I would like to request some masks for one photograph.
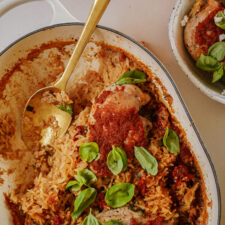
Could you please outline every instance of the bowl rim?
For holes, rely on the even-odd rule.
[[[172,50],[175,56],[175,58],[177,62],[185,74],[198,89],[201,89],[199,90],[210,98],[214,100],[223,104],[225,104],[225,96],[222,95],[210,88],[206,86],[199,80],[196,77],[186,64],[182,57],[180,55],[177,47],[176,44],[174,32],[174,23],[176,19],[182,4],[183,0],[177,0],[174,7],[170,17],[168,28],[169,38]],[[181,26],[179,22],[178,24]]]
[[[99,25],[98,24],[96,28],[104,30],[109,31],[122,37],[132,42],[147,53],[150,57],[154,59],[155,61],[163,71],[167,77],[170,81],[184,110],[189,121],[192,125],[193,129],[206,156],[212,171],[215,181],[216,187],[216,191],[218,202],[218,218],[217,225],[220,225],[221,217],[221,195],[219,183],[215,168],[210,156],[197,129],[188,109],[172,77],[163,64],[152,52],[137,41],[136,40],[121,32],[111,28],[105,26]],[[55,25],[46,26],[42,28],[40,28],[28,33],[17,39],[0,52],[0,56],[1,56],[9,49],[15,45],[22,40],[32,35],[40,32],[46,30],[58,27],[65,26],[83,26],[86,24],[82,22],[66,22],[68,23],[53,24]],[[176,5],[179,2],[183,0],[177,0],[177,1]],[[174,13],[175,7],[172,13],[173,14]]]

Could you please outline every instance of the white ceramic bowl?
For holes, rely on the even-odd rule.
[[[177,0],[170,18],[169,27],[169,37],[172,49],[178,63],[182,69],[191,81],[204,93],[209,97],[221,103],[225,104],[225,96],[221,94],[225,87],[225,86],[219,83],[213,84],[211,83],[211,79],[212,79],[210,74],[201,70],[196,67],[193,59],[191,58],[184,45],[183,36],[183,28],[181,25],[181,21],[183,20],[184,16],[188,14],[193,5],[196,0]]]

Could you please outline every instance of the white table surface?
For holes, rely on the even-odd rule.
[[[175,0],[112,0],[100,23],[102,25],[113,28],[124,33],[138,41],[145,41],[153,53],[160,59],[172,76],[176,83],[198,129],[215,166],[219,180],[222,197],[222,204],[225,204],[225,106],[210,99],[198,90],[188,79],[178,65],[172,52],[168,36],[168,25],[169,19]],[[38,28],[48,25],[51,19],[52,11],[50,6],[43,0],[39,2],[30,2],[22,6],[17,7],[0,18],[0,51],[13,41],[25,34]],[[60,0],[68,10],[81,21],[85,21],[92,2],[92,0]],[[225,225],[225,205],[222,210],[222,216],[221,225]]]

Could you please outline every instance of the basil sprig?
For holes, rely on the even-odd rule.
[[[217,13],[214,17],[214,21],[217,26],[224,30],[225,30],[225,17],[224,10],[222,10],[218,12]]]
[[[87,169],[83,169],[83,170],[78,171],[77,175],[75,175],[75,177],[79,183],[83,184],[87,186],[89,186],[97,181],[97,178],[93,172]]]
[[[116,151],[119,152],[120,156],[121,155],[123,163],[123,169],[121,170],[125,171],[127,168],[128,161],[126,152],[121,148],[117,147],[116,146]]]
[[[166,131],[163,138],[163,145],[168,149],[170,153],[174,154],[178,154],[180,151],[179,137],[177,136],[176,132],[171,129],[167,127]]]
[[[143,147],[136,147],[135,145],[134,150],[135,156],[137,160],[138,160],[142,167],[144,169],[149,173],[154,176],[158,173],[158,163],[156,159]]]
[[[206,56],[203,54],[201,54],[196,64],[198,68],[199,68],[205,71],[214,71],[220,68],[220,63],[216,60],[218,59],[216,59],[211,56]]]
[[[66,184],[66,189],[71,189],[73,191],[79,191],[83,185],[89,186],[97,181],[97,178],[94,173],[87,169],[83,169],[83,170],[78,171],[77,175],[75,175],[76,180],[69,181],[67,185]]]
[[[134,184],[126,183],[120,183],[113,185],[106,193],[105,198],[105,202],[110,206],[113,208],[121,207],[122,206],[126,204],[133,198],[135,189],[135,185]]]
[[[208,55],[212,57],[218,61],[222,61],[225,57],[225,42],[217,42],[213,44],[208,50]]]
[[[110,221],[109,221],[103,224],[104,225],[123,225],[123,223],[117,220],[112,220]]]
[[[223,77],[224,73],[224,66],[222,62],[220,61],[223,61],[225,57],[225,42],[216,42],[210,47],[208,51],[208,55],[206,56],[202,54],[200,56],[197,62],[196,61],[196,66],[201,69],[205,71],[214,71],[213,76],[212,83],[213,83],[219,80]]]
[[[146,74],[138,70],[131,70],[127,72],[126,72],[117,80],[115,84],[118,85],[129,84],[142,83],[146,81]]]
[[[127,164],[128,162],[126,152],[122,149],[118,147],[113,146],[112,152],[111,150],[109,153],[107,159],[107,165],[111,172],[115,175],[119,174],[123,169],[124,172],[127,168]]]
[[[88,187],[90,188],[85,189],[79,194],[75,200],[74,205],[74,209],[72,215],[72,219],[77,219],[83,212],[87,207],[95,201],[97,194],[97,192],[95,188],[94,188]]]
[[[87,217],[86,216],[83,222],[82,221],[82,225],[99,225],[98,219],[94,216],[92,215],[91,210],[91,208],[89,214]]]
[[[75,180],[71,180],[71,182],[70,180],[66,186],[66,189],[71,189],[73,191],[79,191],[83,185],[83,184]]]
[[[57,107],[61,110],[66,112],[70,114],[72,118],[73,112],[73,105],[72,104],[66,105],[68,104],[62,104],[64,105],[60,105]]]
[[[218,69],[219,70],[214,71],[213,76],[212,83],[214,83],[222,78],[224,74],[224,70],[222,66]]]
[[[98,156],[99,152],[99,147],[97,143],[95,142],[88,142],[90,143],[85,143],[80,146],[79,149],[80,158],[83,160],[87,160],[87,162],[91,162]]]

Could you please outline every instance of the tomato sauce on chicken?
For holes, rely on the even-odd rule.
[[[217,26],[216,25],[214,21],[214,17],[217,13],[218,11],[223,10],[225,9],[221,7],[216,9],[209,14],[207,18],[197,25],[199,26],[196,27],[195,40],[196,38],[196,43],[198,43],[202,51],[206,56],[208,51],[208,50],[211,45],[219,41],[219,35],[223,34],[225,33],[224,30]]]
[[[96,99],[95,103],[99,104],[96,109],[93,116],[96,122],[90,126],[90,130],[91,140],[97,142],[100,148],[100,159],[92,163],[94,169],[97,171],[98,175],[107,176],[110,172],[106,164],[107,154],[112,150],[112,146],[119,146],[123,148],[126,152],[128,158],[132,159],[134,156],[133,146],[146,146],[146,137],[143,122],[136,108],[132,107],[132,103],[123,105],[123,99],[125,95],[121,94],[118,95],[121,101],[121,105],[114,106],[115,100],[110,99],[108,104],[103,105],[106,101],[108,96],[116,95],[114,93],[123,92],[125,87],[118,89],[118,86],[114,92],[105,91]]]

